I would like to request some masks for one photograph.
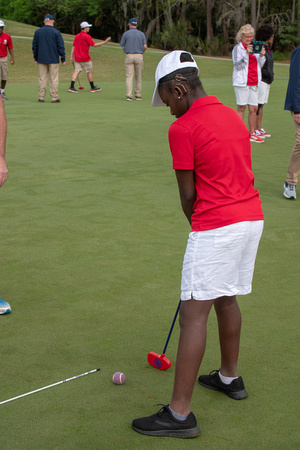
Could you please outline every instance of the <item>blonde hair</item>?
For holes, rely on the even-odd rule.
[[[236,36],[236,39],[237,43],[240,43],[242,39],[243,35],[252,34],[254,37],[255,33],[254,29],[251,24],[247,24],[243,26],[242,26],[238,32]]]

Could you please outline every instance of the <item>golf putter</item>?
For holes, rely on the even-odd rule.
[[[78,77],[77,76],[79,87],[78,88],[79,90],[83,90],[85,88],[82,86],[81,85],[79,77],[79,74]]]
[[[150,365],[160,370],[165,370],[171,367],[171,363],[170,361],[165,355],[166,350],[175,324],[180,307],[181,301],[180,299],[173,321],[167,338],[167,340],[165,346],[161,355],[157,354],[158,353],[152,352],[148,353],[147,360]]]
[[[79,90],[83,90],[84,89],[83,85],[82,87],[79,79],[79,73],[77,77],[77,78],[79,86],[78,88]],[[75,71],[75,65],[73,61],[73,67]]]

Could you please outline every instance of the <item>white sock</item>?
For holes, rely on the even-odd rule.
[[[239,378],[237,377],[226,377],[222,375],[220,371],[219,372],[219,376],[221,380],[224,384],[229,385],[233,380]]]
[[[170,408],[170,404],[168,407],[174,418],[180,421],[182,421],[186,420],[188,416],[181,415],[173,411],[171,407]]]

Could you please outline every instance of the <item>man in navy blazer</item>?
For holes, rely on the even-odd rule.
[[[39,102],[44,102],[46,93],[47,79],[49,79],[49,89],[52,103],[59,103],[60,101],[58,95],[59,73],[59,57],[60,57],[62,65],[65,65],[65,53],[64,42],[60,32],[54,28],[54,19],[52,15],[47,14],[44,19],[44,26],[37,30],[35,32],[32,44],[33,56],[39,67]]]

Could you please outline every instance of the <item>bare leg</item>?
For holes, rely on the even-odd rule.
[[[188,415],[190,412],[191,399],[198,372],[205,351],[206,341],[206,335],[207,331],[206,326],[209,313],[215,300],[203,301],[190,300],[181,302],[180,311],[180,336],[178,348],[175,375],[175,379],[171,404],[171,408],[180,415]]]
[[[237,112],[239,116],[240,116],[242,120],[244,120],[244,116],[246,108],[246,105],[237,105]]]
[[[248,121],[250,134],[253,134],[256,129],[256,122],[257,118],[256,114],[258,106],[248,105],[249,112],[248,117]]]
[[[93,73],[92,72],[89,72],[88,71],[87,76],[89,82],[93,82]]]
[[[79,71],[74,71],[72,76],[71,80],[75,82],[79,73],[81,72]]]
[[[223,297],[216,300],[215,301],[214,305],[218,320],[219,334],[221,353],[221,366],[220,371],[224,376],[233,377],[237,377],[237,365],[239,350],[241,323],[242,322],[240,310],[235,296],[231,297]]]
[[[259,109],[257,117],[256,128],[258,130],[260,130],[262,127],[263,108],[263,104],[261,104],[260,106],[259,104]]]

